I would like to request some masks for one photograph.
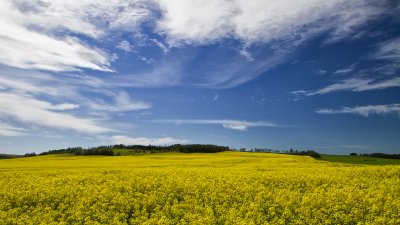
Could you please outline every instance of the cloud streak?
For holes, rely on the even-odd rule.
[[[372,55],[372,58],[377,59],[385,60],[389,60],[397,62],[400,62],[400,38],[398,37],[382,43],[377,46],[378,48],[376,52]]]
[[[375,81],[371,79],[366,79],[354,78],[348,79],[338,83],[330,85],[324,88],[314,91],[304,91],[306,90],[293,91],[292,94],[299,96],[310,96],[326,94],[343,91],[362,92],[367,91],[380,90],[397,87],[400,87],[400,77],[397,77],[384,80]]]
[[[8,118],[17,122],[22,123],[27,125],[45,127],[59,129],[64,129],[93,134],[103,133],[112,131],[111,129],[104,127],[95,121],[75,116],[61,112],[56,112],[74,108],[69,104],[63,104],[55,105],[45,101],[36,99],[32,96],[19,94],[7,93],[0,93],[0,105],[2,106],[0,109],[0,118]]]
[[[21,136],[26,135],[25,131],[26,131],[25,129],[18,127],[16,127],[6,123],[0,121],[0,137],[3,136]]]
[[[208,119],[171,119],[167,120],[156,120],[151,122],[167,123],[176,124],[178,125],[183,124],[208,125],[220,125],[225,128],[234,130],[243,131],[247,131],[249,127],[250,128],[255,127],[277,127],[277,125],[269,122],[262,121],[250,122],[252,121],[234,120],[228,120]]]
[[[3,125],[0,132],[2,136],[21,135],[26,135],[30,134],[32,130],[45,129],[54,129],[61,133],[64,131],[75,131],[92,135],[97,134],[112,132],[117,125],[114,122],[111,126],[109,121],[113,119],[114,113],[123,112],[129,112],[151,108],[151,104],[143,101],[133,99],[129,94],[122,90],[108,86],[101,80],[83,75],[60,75],[56,76],[42,72],[29,72],[22,70],[5,67],[0,67],[2,71],[0,75],[0,121],[8,121],[8,126]],[[25,130],[12,129],[13,127],[22,128]],[[92,119],[93,115],[97,115],[96,119]]]
[[[136,145],[162,145],[181,144],[188,143],[188,140],[182,139],[177,139],[169,137],[152,138],[144,137],[130,137],[123,135],[115,135],[110,138],[111,142],[115,144]]]
[[[151,104],[146,102],[133,100],[126,92],[120,92],[122,93],[117,93],[114,98],[114,102],[113,104],[103,103],[99,103],[92,101],[90,101],[87,103],[90,108],[97,111],[104,112],[120,112],[133,111],[147,109],[151,108]]]
[[[247,43],[271,42],[281,39],[299,43],[321,32],[331,31],[330,43],[356,34],[367,21],[371,20],[384,13],[385,3],[371,4],[366,1],[358,1],[330,0],[322,2],[317,0],[296,1],[292,0],[276,1],[265,1],[259,0],[249,1],[241,0],[227,1],[223,0],[207,1],[189,1],[179,0],[175,1],[157,0],[161,10],[161,19],[157,21],[158,31],[167,35],[168,43],[172,46],[178,46],[182,44],[208,44],[226,38],[235,38]],[[203,12],[207,12],[207,16],[203,16]]]
[[[83,68],[111,72],[109,68],[110,64],[106,53],[98,49],[90,47],[84,44],[76,38],[68,37],[56,37],[30,29],[24,22],[28,22],[29,18],[25,18],[22,13],[15,8],[9,1],[1,1],[0,18],[0,40],[2,44],[0,46],[0,62],[6,65],[26,69],[36,69],[54,71],[75,71]]]
[[[13,1],[1,0],[0,5],[0,36],[2,43],[0,47],[0,63],[19,68],[55,71],[74,71],[87,69],[111,72],[115,58],[109,51],[120,49],[130,54],[138,54],[151,45],[160,48],[163,56],[160,63],[149,56],[141,55],[142,60],[156,65],[148,70],[137,73],[127,73],[126,86],[139,87],[181,85],[190,85],[202,87],[231,88],[250,81],[283,62],[291,55],[295,48],[314,36],[328,33],[330,43],[347,38],[354,38],[368,22],[391,14],[390,6],[384,1],[372,3],[364,0],[347,1],[343,0],[328,0],[323,2],[316,0],[297,1],[293,0],[275,1],[265,1],[259,0],[249,1],[241,0],[189,1],[179,0],[175,1],[159,0],[144,1],[140,0],[125,1],[119,0],[101,2],[93,0],[67,2],[59,0],[42,2],[38,0],[26,1]],[[196,74],[196,79],[188,79],[181,69],[187,65],[175,65],[174,60],[164,60],[176,57],[171,54],[173,47],[183,48],[189,46],[196,47],[213,44],[228,39],[239,42],[234,48],[237,55],[226,62],[221,62],[200,74]],[[271,50],[266,57],[255,50],[261,45],[267,46]],[[118,40],[113,49],[100,49],[111,40]],[[127,33],[133,40],[120,41]],[[381,57],[388,52],[383,48]]]
[[[321,109],[316,111],[317,113],[322,114],[351,114],[360,115],[366,117],[368,117],[372,115],[379,115],[381,116],[389,114],[396,114],[400,115],[400,104],[390,104],[386,105],[377,105],[357,106],[352,108],[350,107],[343,107],[340,109]]]

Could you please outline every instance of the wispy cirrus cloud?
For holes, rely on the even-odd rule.
[[[124,41],[119,42],[116,47],[119,49],[120,49],[126,52],[130,52],[134,51],[133,48],[133,46],[126,40],[122,40]]]
[[[180,144],[184,144],[189,142],[188,140],[184,139],[179,139],[168,137],[151,138],[145,137],[131,137],[123,135],[115,135],[110,137],[111,142],[114,144],[136,145],[163,145]]]
[[[36,126],[60,129],[72,130],[91,134],[102,133],[111,131],[111,129],[104,127],[97,122],[91,119],[83,118],[62,112],[62,111],[75,108],[75,105],[69,104],[61,104],[55,105],[45,101],[36,99],[32,96],[28,95],[11,93],[0,93],[0,105],[2,106],[0,109],[0,118],[6,118],[30,126]]]
[[[215,119],[168,119],[164,120],[155,120],[151,122],[178,124],[176,125],[184,124],[211,125],[220,125],[224,127],[224,128],[236,130],[241,131],[246,131],[249,129],[247,128],[256,127],[277,127],[277,125],[273,123],[262,121],[255,121],[233,120],[227,120],[221,119],[223,120]]]
[[[109,122],[114,117],[111,114],[119,112],[131,112],[151,108],[151,104],[147,102],[134,99],[126,92],[117,88],[112,88],[99,79],[88,77],[84,75],[54,75],[41,72],[33,72],[5,67],[0,67],[2,71],[0,74],[0,121],[8,121],[7,126],[2,126],[2,131],[0,135],[6,136],[17,135],[29,135],[32,130],[45,130],[52,129],[60,133],[70,130],[90,134],[96,134],[112,132],[117,125]],[[97,115],[96,119],[92,119],[94,114]],[[15,127],[19,129],[11,129]]]
[[[21,136],[26,135],[25,131],[27,130],[25,129],[20,127],[14,126],[4,122],[0,121],[0,137],[3,136]]]
[[[368,117],[371,115],[378,115],[395,114],[399,114],[400,116],[400,104],[389,104],[387,105],[369,105],[365,106],[347,107],[343,107],[340,109],[320,109],[316,111],[317,113],[324,114],[354,114],[363,116]]]
[[[377,80],[362,78],[353,78],[341,81],[341,82],[334,84],[328,86],[315,91],[307,91],[303,90],[293,91],[292,94],[299,96],[311,96],[318,95],[327,94],[335,92],[345,91],[360,92],[376,90],[380,90],[397,87],[400,87],[400,77],[389,78],[391,79],[381,80]]]
[[[126,86],[138,87],[184,85],[203,87],[226,88],[234,87],[252,80],[286,60],[299,45],[320,34],[329,34],[328,42],[333,42],[347,38],[355,38],[368,22],[391,15],[393,10],[386,1],[372,3],[362,0],[347,1],[343,0],[330,0],[322,2],[317,0],[308,0],[300,2],[292,0],[278,1],[250,1],[241,0],[227,1],[223,0],[209,1],[167,1],[163,0],[99,1],[90,0],[78,2],[57,0],[53,1],[13,1],[1,0],[0,15],[1,32],[0,63],[20,68],[56,71],[74,71],[84,69],[98,70],[108,72],[114,71],[112,51],[119,48],[130,54],[137,54],[142,61],[153,65],[148,70],[132,73],[126,73]],[[238,43],[233,48],[236,53],[228,52],[222,54],[217,50],[209,55],[217,55],[218,60],[211,59],[199,74],[187,73],[181,69],[195,64],[190,60],[176,64],[173,59],[172,47],[184,48],[215,44],[226,38]],[[147,55],[143,55],[140,51],[150,46],[154,46],[161,49],[164,56],[159,60]],[[114,49],[102,49],[103,45],[111,40],[119,40],[126,34],[134,38],[114,44]],[[267,47],[261,51],[268,52],[268,57],[256,50],[262,45]],[[228,61],[220,61],[228,55],[232,55]],[[133,52],[131,42],[136,45]],[[190,51],[189,55],[197,54]],[[206,10],[207,16],[202,15]]]
[[[227,63],[220,60],[215,67],[210,66],[211,62],[207,64],[209,69],[201,72],[201,79],[193,79],[188,83],[202,87],[229,88],[237,86],[252,80],[287,60],[299,45],[318,35],[329,34],[326,43],[331,43],[348,38],[360,38],[360,34],[364,27],[369,21],[377,19],[383,15],[390,14],[390,6],[384,2],[375,4],[365,1],[344,1],[340,0],[324,1],[309,0],[300,2],[296,1],[246,1],[242,0],[228,1],[197,1],[193,2],[183,1],[173,1],[158,0],[162,17],[156,21],[158,33],[165,35],[167,43],[172,47],[199,46],[214,44],[225,39],[233,39],[241,42],[236,48],[237,53],[227,53],[220,58],[230,58]],[[268,52],[268,57],[256,50],[262,47],[264,52]],[[205,11],[209,12],[207,18],[200,14]]]
[[[377,50],[371,57],[375,59],[388,60],[398,62],[400,63],[400,39],[399,37],[388,40],[382,43],[377,46]]]
[[[91,109],[102,112],[122,112],[140,110],[147,109],[151,108],[151,104],[146,102],[134,100],[125,92],[119,92],[121,93],[116,93],[111,104],[109,103],[90,101],[86,102]]]
[[[55,71],[73,71],[82,68],[105,71],[112,71],[109,69],[110,63],[106,53],[100,49],[89,47],[78,39],[69,36],[57,37],[33,29],[26,23],[33,22],[10,1],[1,1],[0,14],[0,40],[2,44],[0,46],[0,63],[18,68],[29,69],[35,69]]]
[[[139,32],[139,26],[142,21],[150,18],[150,4],[142,8],[143,3],[136,1],[107,1],[103,2],[93,1],[69,2],[54,0],[56,1],[13,1],[1,0],[0,5],[0,42],[0,63],[18,68],[47,70],[52,71],[75,71],[83,69],[89,69],[107,72],[112,72],[111,66],[112,58],[106,51],[87,43],[82,36],[100,41],[105,37],[120,32],[127,32],[134,33]]]
[[[343,148],[356,149],[371,149],[375,148],[374,146],[370,145],[361,144],[361,145],[359,144],[357,145],[340,145],[339,147]]]
[[[249,2],[244,0],[226,1],[222,0],[212,1],[200,1],[190,2],[182,0],[176,1],[158,0],[162,12],[161,19],[157,21],[159,32],[167,34],[169,45],[192,44],[207,44],[221,39],[233,37],[248,43],[263,42],[269,42],[281,39],[289,40],[299,43],[318,33],[331,31],[330,41],[334,41],[355,35],[357,30],[361,28],[367,21],[374,19],[378,16],[385,13],[385,3],[374,4],[364,1],[355,1],[331,0],[325,1],[309,0],[300,2],[291,0],[281,1],[262,1],[258,0]],[[208,12],[207,16],[202,16],[204,11]]]

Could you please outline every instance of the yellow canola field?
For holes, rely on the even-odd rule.
[[[0,224],[400,224],[400,166],[353,166],[317,161],[308,157],[257,153],[237,153],[229,152],[213,154],[178,154],[168,153],[137,156],[101,157],[50,156],[4,160],[0,160]]]

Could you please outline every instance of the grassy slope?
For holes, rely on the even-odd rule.
[[[324,161],[340,163],[355,164],[376,165],[400,165],[400,160],[398,159],[389,159],[381,158],[369,157],[357,156],[337,155],[322,155],[322,156],[320,160]]]
[[[63,155],[51,155],[23,158],[3,160],[0,163],[0,170],[34,170],[47,168],[54,169],[76,169],[82,168],[117,169],[144,168],[199,168],[203,167],[212,168],[227,168],[250,169],[287,168],[310,168],[332,166],[331,162],[318,161],[306,156],[295,156],[279,154],[265,153],[224,152],[222,153],[192,153],[188,154],[182,153],[165,153],[145,154],[134,156],[116,156],[112,157],[106,156],[77,156],[65,154]]]
[[[264,153],[227,152],[219,153],[170,153],[140,154],[133,156],[116,156],[112,157],[106,156],[77,156],[70,154],[40,156],[0,160],[0,171],[9,170],[30,170],[53,169],[79,169],[83,168],[102,169],[161,168],[199,168],[203,167],[210,168],[227,168],[250,169],[259,169],[263,170],[277,168],[311,168],[341,166],[348,166],[352,164],[383,165],[400,164],[400,160],[375,158],[369,157],[359,157],[328,155],[322,155],[321,160],[316,160],[310,157],[304,156],[297,156],[281,154]]]

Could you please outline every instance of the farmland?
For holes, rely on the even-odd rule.
[[[0,224],[243,224],[400,224],[400,165],[381,166],[357,165],[316,160],[310,157],[267,153],[224,152],[211,154],[199,153],[162,153],[112,157],[100,156],[75,156],[67,154],[0,160]]]

